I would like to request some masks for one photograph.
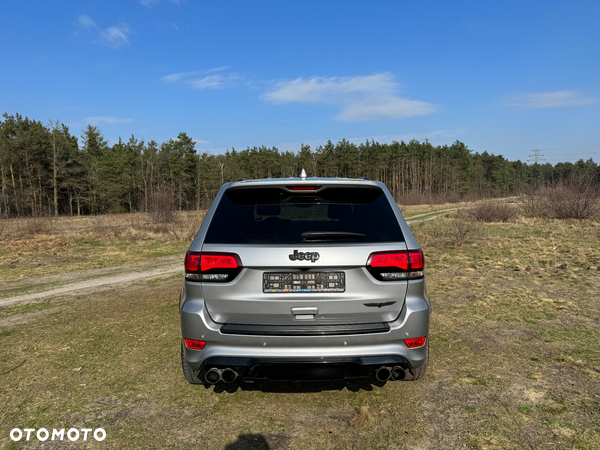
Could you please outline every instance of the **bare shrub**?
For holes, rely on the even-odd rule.
[[[6,238],[10,235],[10,231],[9,220],[0,216],[0,241],[1,241]]]
[[[458,203],[462,201],[461,196],[456,192],[450,192],[446,194],[444,194],[443,203],[442,201],[443,204],[450,203]]]
[[[452,191],[451,192],[432,194],[428,193],[424,193],[416,189],[411,189],[408,193],[398,196],[398,203],[405,205],[422,205],[426,204],[431,205],[438,205],[454,203],[458,203],[464,201],[474,201],[476,198],[471,194],[462,197],[459,193]]]
[[[473,202],[477,201],[481,199],[481,197],[479,194],[475,193],[471,193],[463,195],[462,200],[464,202]]]
[[[27,218],[21,220],[21,231],[24,236],[32,236],[44,234],[51,232],[53,227],[52,219],[48,217],[42,217],[36,216]]]
[[[467,214],[474,219],[480,222],[507,222],[515,218],[517,216],[515,209],[503,202],[496,200],[486,200],[471,208],[466,211]]]
[[[92,222],[91,229],[94,234],[99,237],[119,237],[123,231],[122,227],[117,224],[111,222],[104,216],[96,216]]]
[[[526,217],[545,217],[547,211],[545,198],[544,194],[544,190],[539,189],[530,192],[530,193],[522,198],[521,205],[521,209]]]
[[[452,221],[449,231],[449,236],[455,244],[456,246],[460,247],[465,243],[479,231],[480,227],[479,223],[474,221],[462,210],[458,210],[458,218]]]
[[[543,193],[545,206],[550,216],[559,219],[587,219],[596,216],[600,213],[600,190],[598,186],[594,184],[590,178],[584,177],[577,177],[566,183],[562,183],[549,188],[545,189]]]
[[[149,199],[149,213],[152,220],[155,224],[162,224],[171,223],[175,220],[176,204],[176,198],[173,192],[167,188],[163,188],[162,190],[152,193]]]
[[[187,241],[193,239],[198,231],[202,223],[202,220],[205,214],[203,211],[202,218],[195,212],[187,212],[185,213],[181,213],[177,218],[174,225],[170,230],[173,237],[178,240],[183,241]]]
[[[405,205],[417,205],[426,204],[427,200],[424,195],[420,191],[416,189],[412,189],[407,193],[400,196],[398,203]]]
[[[424,200],[430,205],[439,205],[453,203],[458,203],[462,201],[461,195],[453,191],[452,192],[433,194],[428,194],[423,196]]]

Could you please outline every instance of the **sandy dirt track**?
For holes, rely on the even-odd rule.
[[[33,280],[35,292],[18,295],[0,299],[0,307],[4,307],[19,304],[35,302],[53,297],[78,294],[93,291],[95,292],[110,288],[116,285],[125,286],[140,282],[171,277],[178,273],[183,274],[183,263],[184,255],[174,255],[176,256],[160,257],[149,261],[102,269],[71,272],[64,274],[48,276]],[[17,283],[6,283],[6,287],[15,288],[19,286],[26,286],[33,283],[31,279],[25,279]],[[45,290],[43,286],[55,286]]]

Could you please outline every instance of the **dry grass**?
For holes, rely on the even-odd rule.
[[[89,216],[50,218],[46,217],[24,218],[0,219],[0,242],[24,242],[34,240],[42,236],[47,238],[72,239],[95,237],[120,237],[124,239],[141,240],[155,240],[188,239],[192,237],[199,228],[207,211],[176,212],[169,223],[156,223],[149,214],[140,213],[128,214],[111,214],[99,216]],[[193,232],[189,229],[192,225],[196,228]]]
[[[142,213],[79,217],[9,219],[0,219],[0,282],[17,281],[27,276],[34,276],[111,266],[140,261],[157,256],[163,256],[184,252],[199,229],[206,211],[178,212],[171,223],[155,224],[148,214]]]
[[[351,424],[354,428],[359,429],[364,429],[374,421],[373,416],[370,411],[368,406],[362,406],[358,408],[355,416],[351,421]]]
[[[390,382],[382,386],[359,382],[337,383],[273,383],[211,388],[187,385],[181,373],[179,354],[180,333],[176,306],[181,281],[172,280],[73,299],[62,299],[60,303],[40,305],[40,311],[22,310],[23,321],[9,327],[0,321],[0,388],[4,410],[0,418],[0,447],[21,448],[9,442],[7,431],[14,427],[105,427],[108,437],[102,444],[89,443],[88,448],[141,448],[198,447],[209,449],[267,448],[338,449],[455,449],[600,449],[600,269],[600,223],[593,220],[570,221],[523,218],[507,223],[482,223],[479,237],[458,247],[444,232],[457,217],[450,217],[418,225],[413,231],[425,250],[429,290],[433,305],[430,340],[431,360],[427,376],[419,383]],[[27,448],[42,448],[35,441]]]

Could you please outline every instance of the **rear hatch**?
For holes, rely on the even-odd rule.
[[[399,316],[407,289],[407,279],[381,280],[368,270],[367,263],[373,253],[389,251],[406,252],[403,236],[392,207],[382,189],[375,185],[360,186],[310,185],[305,183],[297,186],[261,187],[235,187],[226,191],[219,202],[207,231],[201,251],[208,258],[229,253],[241,268],[230,273],[225,281],[218,279],[202,282],[203,294],[208,311],[213,320],[219,323],[265,325],[320,325],[363,324],[392,321]]]

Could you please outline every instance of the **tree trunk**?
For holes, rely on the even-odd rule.
[[[10,168],[12,181],[13,191],[15,198],[15,204],[17,216],[21,215],[20,214],[20,211],[18,201],[16,189],[16,185],[14,175],[12,164],[10,164]]]
[[[58,213],[57,190],[57,153],[56,136],[54,136],[53,141],[53,178],[54,200],[54,216],[58,218]]]

